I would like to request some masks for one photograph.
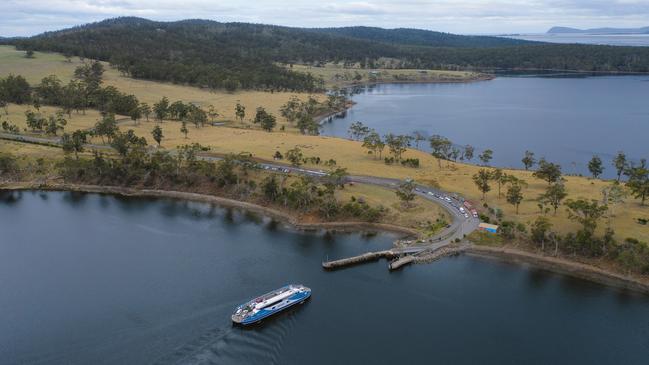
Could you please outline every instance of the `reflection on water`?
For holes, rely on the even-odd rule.
[[[649,355],[649,298],[518,265],[463,256],[441,260],[431,265],[416,265],[391,273],[383,261],[327,273],[320,266],[325,257],[342,257],[390,247],[394,236],[383,234],[335,234],[326,230],[309,233],[286,229],[283,224],[257,214],[200,203],[161,199],[115,197],[107,195],[47,192],[0,192],[0,356],[2,364],[43,363],[99,364],[243,364],[426,363],[431,362],[460,364],[491,363],[593,363],[642,364]],[[289,283],[304,283],[314,290],[310,301],[252,328],[233,327],[229,318],[234,307],[252,297]]]

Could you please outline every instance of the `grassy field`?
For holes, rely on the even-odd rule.
[[[269,133],[254,129],[223,127],[189,128],[188,140],[180,132],[180,122],[165,122],[161,124],[165,136],[162,143],[163,148],[174,148],[180,145],[197,142],[210,147],[214,153],[249,152],[259,159],[271,160],[276,151],[283,153],[294,147],[300,147],[306,157],[319,157],[323,160],[334,159],[351,173],[404,179],[410,177],[421,183],[440,187],[445,190],[461,194],[480,206],[484,203],[471,178],[480,168],[476,166],[463,164],[443,163],[441,170],[435,159],[427,153],[411,150],[403,156],[420,158],[421,167],[417,169],[408,168],[396,165],[389,166],[367,154],[359,142],[335,138],[315,136],[304,136],[290,132],[279,132]],[[232,112],[236,101],[240,100],[251,112],[259,104],[274,112],[293,94],[286,93],[241,92],[233,94],[217,93],[190,87],[131,79],[122,76],[114,70],[108,69],[106,73],[106,83],[117,87],[123,91],[135,94],[142,100],[152,103],[164,95],[173,100],[215,105],[224,114],[223,119],[234,119]],[[22,54],[9,47],[0,47],[0,76],[23,73],[32,83],[51,73],[56,73],[60,78],[70,77],[74,68],[80,61],[67,62],[64,57],[51,54],[36,53],[36,59],[25,59]],[[521,205],[519,214],[515,214],[515,207],[506,203],[504,196],[498,199],[496,186],[487,196],[486,202],[490,207],[502,209],[506,218],[528,223],[538,216],[537,198],[546,188],[546,183],[533,177],[530,171],[506,170],[508,174],[524,179],[529,185],[524,191],[525,199]],[[649,218],[649,207],[641,207],[639,201],[629,197],[626,202],[615,208],[616,215],[611,218],[611,224],[617,233],[617,239],[633,237],[649,243],[649,227],[636,223],[637,218]],[[601,190],[611,182],[577,177],[567,177],[566,185],[570,198],[602,199]],[[96,112],[89,112],[85,115],[73,115],[66,130],[90,128],[98,118]],[[561,233],[575,230],[578,226],[568,219],[566,211],[562,206],[556,216],[548,216]],[[149,143],[153,144],[150,132],[155,122],[142,122],[137,126],[129,122],[121,125],[122,129],[134,129],[137,134],[146,137]],[[24,123],[24,106],[11,106],[9,119],[17,124]],[[365,191],[367,201],[386,199],[385,193],[370,190]],[[26,147],[15,151],[22,154],[48,154],[41,151],[42,147]],[[333,76],[338,72],[334,67],[316,68]],[[6,141],[0,141],[0,150],[8,146]],[[600,224],[600,229],[606,224],[604,219]],[[413,222],[421,220],[413,217]],[[299,69],[306,66],[293,66]]]
[[[105,62],[104,85],[114,86],[119,90],[126,93],[135,95],[140,101],[149,103],[151,106],[165,96],[172,101],[180,100],[184,102],[190,102],[205,107],[213,105],[220,115],[217,119],[221,121],[235,121],[234,106],[239,102],[246,107],[245,126],[250,127],[249,119],[254,118],[255,108],[262,106],[278,118],[278,128],[284,125],[290,127],[280,115],[279,109],[293,96],[297,96],[300,100],[305,100],[312,94],[281,92],[243,91],[232,93],[223,92],[173,84],[135,79],[123,76],[116,70],[109,67]],[[5,77],[11,74],[24,76],[33,85],[38,84],[42,78],[51,75],[55,75],[65,82],[69,81],[73,76],[75,68],[82,64],[81,60],[75,57],[69,60],[60,54],[35,52],[35,58],[29,59],[24,57],[24,52],[18,51],[12,46],[0,46],[0,77]],[[325,98],[320,94],[312,95],[321,101]]]
[[[31,134],[30,130],[24,131],[27,127],[25,113],[28,109],[39,113],[45,118],[56,113],[59,109],[54,107],[46,106],[42,106],[38,112],[32,105],[20,105],[10,104],[7,109],[9,113],[5,115],[4,110],[0,110],[0,121],[8,121],[9,123],[17,125],[23,133]],[[87,129],[92,127],[101,117],[100,113],[95,110],[87,110],[85,114],[73,112],[71,117],[64,115],[67,121],[65,128],[65,131],[73,131],[79,129]],[[116,118],[126,118],[121,115]]]
[[[449,223],[451,219],[442,207],[437,204],[417,196],[411,207],[404,207],[394,192],[394,191],[375,186],[357,184],[353,186],[347,186],[343,189],[337,190],[336,195],[337,199],[343,202],[347,202],[353,197],[357,199],[361,198],[371,206],[375,207],[380,206],[387,208],[387,212],[381,221],[388,223],[419,230],[421,232],[426,232],[428,228],[435,223],[436,219],[442,219]]]
[[[321,77],[325,81],[325,85],[328,87],[377,82],[429,82],[433,81],[442,82],[459,82],[473,80],[478,78],[482,75],[473,72],[457,71],[427,70],[405,69],[382,69],[370,70],[351,67],[346,68],[339,65],[329,63],[321,67],[302,65],[293,65],[290,69],[300,72],[310,73],[317,77]]]

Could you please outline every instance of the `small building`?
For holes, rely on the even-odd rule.
[[[499,226],[491,224],[485,223],[480,223],[478,227],[478,230],[493,233],[497,233],[498,227]]]

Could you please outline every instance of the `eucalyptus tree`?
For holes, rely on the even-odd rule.
[[[525,168],[525,170],[528,170],[536,164],[536,160],[534,156],[534,153],[528,150],[526,150],[524,156],[522,160],[522,162]]]
[[[473,159],[475,150],[473,146],[467,144],[467,145],[464,146],[464,150],[463,152],[462,159],[470,162]]]
[[[613,164],[616,170],[617,176],[617,181],[619,182],[623,173],[629,166],[625,153],[621,151],[619,151],[616,156],[613,160]]]
[[[492,177],[490,172],[485,169],[479,169],[478,173],[474,174],[472,178],[474,183],[482,194],[482,199],[485,200],[486,198],[486,193],[490,191],[491,187],[489,183]]]
[[[151,134],[154,140],[157,142],[159,148],[161,146],[161,142],[163,138],[164,137],[163,132],[160,126],[156,125],[151,132]]]
[[[541,195],[539,200],[544,204],[548,204],[554,208],[554,215],[556,215],[558,209],[562,202],[568,195],[566,191],[565,185],[561,182],[557,182],[548,186],[545,193]]]
[[[628,175],[628,179],[626,185],[630,189],[633,194],[635,198],[641,199],[641,205],[644,205],[646,199],[649,194],[649,168],[647,168],[646,160],[642,159],[639,166],[633,166],[627,169],[626,175]]]
[[[588,168],[593,178],[595,179],[603,173],[604,169],[603,164],[601,158],[597,156],[593,156],[591,160],[590,160],[588,164]]]
[[[452,147],[452,144],[450,140],[440,135],[434,135],[429,138],[430,146],[432,150],[432,155],[437,159],[439,168],[441,169],[441,159],[449,159],[450,152]]]
[[[239,103],[241,102],[237,102],[235,108],[235,115],[238,120],[242,123],[245,117],[246,113],[246,107],[241,104]]]
[[[493,157],[493,152],[491,149],[487,149],[483,151],[483,153],[478,156],[485,166],[487,166],[490,164],[489,163]]]
[[[549,185],[556,182],[560,180],[562,174],[560,165],[549,162],[544,159],[546,158],[541,158],[538,163],[538,167],[536,173],[535,171],[533,175],[538,178],[547,181]]]

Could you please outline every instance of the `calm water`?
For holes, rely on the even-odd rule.
[[[324,272],[319,266],[326,254],[336,257],[389,246],[392,236],[302,234],[290,231],[260,217],[201,204],[166,200],[126,199],[107,196],[64,193],[23,192],[2,195],[0,203],[0,353],[1,364],[103,364],[270,364],[404,363],[477,364],[548,364],[555,363],[646,364],[649,356],[649,298],[524,267],[468,257],[445,259],[430,265],[417,265],[390,274],[384,261],[335,272]],[[256,295],[290,282],[302,282],[314,290],[310,302],[248,331],[231,326],[229,317],[234,306]]]
[[[348,111],[347,116],[324,125],[323,135],[347,136],[348,126],[355,121],[361,121],[382,134],[388,133],[407,134],[417,131],[430,135],[441,134],[459,145],[471,144],[479,149],[494,149],[493,165],[522,168],[521,159],[526,149],[536,152],[537,159],[543,156],[562,165],[564,172],[588,174],[587,163],[595,153],[605,161],[605,176],[612,177],[614,173],[610,160],[619,150],[623,150],[634,159],[649,158],[649,145],[646,140],[649,135],[649,76],[618,76],[613,77],[556,78],[544,77],[500,77],[491,81],[462,84],[386,84],[369,87],[353,98],[357,105]]]
[[[527,34],[525,35],[511,36],[511,38],[543,42],[558,43],[570,43],[589,44],[602,45],[625,46],[649,46],[649,34],[614,34],[608,35],[586,34]]]

